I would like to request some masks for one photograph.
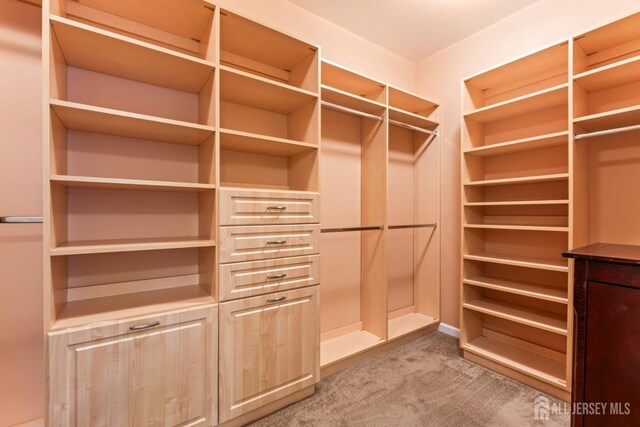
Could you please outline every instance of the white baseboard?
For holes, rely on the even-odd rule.
[[[438,331],[443,333],[454,337],[459,338],[460,332],[459,328],[454,327],[450,325],[444,323],[440,323],[438,327]]]

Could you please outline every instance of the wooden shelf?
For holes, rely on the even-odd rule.
[[[68,65],[150,84],[198,94],[213,73],[215,68],[214,63],[158,46],[57,16],[51,16],[51,23],[56,39],[60,45],[64,58]]]
[[[543,226],[523,225],[489,224],[465,224],[464,227],[470,229],[488,229],[509,230],[532,231],[557,232],[569,232],[569,227]]]
[[[509,100],[480,108],[465,115],[465,118],[484,123],[498,121],[545,109],[567,104],[568,102],[568,84],[559,85]]]
[[[92,299],[68,302],[54,323],[52,329],[57,330],[88,325],[100,322],[106,322],[170,311],[189,308],[202,305],[215,303],[214,298],[197,285],[143,292],[133,294],[119,295]]]
[[[350,332],[340,336],[327,340],[321,342],[320,349],[320,366],[324,367],[360,353],[382,344],[384,340],[365,330],[359,330]]]
[[[568,131],[562,131],[549,134],[515,140],[506,142],[478,147],[473,148],[465,151],[466,154],[482,157],[506,154],[546,148],[561,146],[567,144],[569,135]]]
[[[161,191],[186,192],[199,192],[216,189],[214,184],[208,184],[158,181],[131,179],[105,178],[97,177],[72,176],[59,175],[52,175],[50,178],[51,181],[66,187],[73,188],[115,189],[124,190]]]
[[[545,356],[540,353],[493,339],[485,337],[478,337],[462,345],[463,349],[523,373],[544,381],[553,385],[565,388],[566,384],[565,378],[566,372],[566,364],[555,359]]]
[[[567,290],[558,287],[544,286],[539,284],[523,282],[516,282],[509,280],[480,276],[475,276],[462,281],[464,284],[520,295],[543,300],[566,304],[568,303],[568,295]]]
[[[220,129],[220,146],[221,150],[228,150],[284,157],[289,157],[311,150],[318,149],[317,145],[286,139],[227,129]]]
[[[535,200],[513,201],[503,201],[475,202],[469,202],[464,204],[464,206],[471,207],[496,206],[528,206],[551,205],[568,205],[570,200],[564,199],[560,200]]]
[[[384,104],[359,96],[334,88],[322,84],[321,91],[321,100],[352,109],[371,114],[382,115],[386,108]]]
[[[574,124],[579,126],[589,132],[605,130],[622,127],[640,124],[640,105],[604,112],[576,118],[573,121]]]
[[[567,325],[566,316],[557,315],[553,313],[545,312],[496,300],[484,298],[478,298],[463,304],[464,308],[490,315],[551,332],[562,335],[567,335]]]
[[[596,92],[615,87],[631,83],[640,81],[640,56],[636,56],[624,60],[588,71],[574,76],[574,81],[588,92]]]
[[[220,66],[220,96],[222,101],[230,102],[283,114],[288,114],[306,104],[318,99],[318,95],[312,92],[231,68],[224,66]]]
[[[397,109],[398,108],[388,107],[388,113],[389,119],[401,122],[407,124],[427,129],[432,130],[440,124],[436,121],[420,115]]]
[[[384,101],[384,90],[386,85],[383,83],[362,75],[339,65],[323,59],[321,63],[321,68],[322,84],[333,89],[348,93],[358,97],[373,100]]]
[[[411,333],[439,322],[438,320],[420,313],[413,312],[415,313],[410,313],[388,320],[388,339],[391,340]]]
[[[569,173],[564,173],[560,174],[556,174],[533,176],[511,178],[488,180],[474,181],[463,184],[466,186],[490,186],[503,185],[524,184],[546,182],[566,181],[569,177]]]
[[[400,111],[411,112],[414,114],[418,115],[422,112],[432,110],[438,107],[438,104],[427,100],[419,96],[404,90],[399,89],[395,87],[389,86],[389,106],[394,109]]]
[[[53,256],[63,256],[107,253],[143,251],[194,248],[209,247],[213,247],[217,244],[212,240],[189,237],[182,238],[152,238],[130,239],[121,239],[90,241],[71,241],[51,249],[49,253]]]
[[[215,133],[215,128],[208,126],[162,118],[76,103],[72,102],[52,99],[50,102],[51,108],[67,128],[71,130],[133,138],[188,145],[199,145]]]
[[[558,259],[559,260],[542,258],[489,253],[483,252],[481,253],[464,255],[464,259],[508,265],[530,268],[553,271],[568,272],[568,264],[566,260]]]

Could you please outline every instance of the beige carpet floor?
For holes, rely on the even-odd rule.
[[[440,333],[435,333],[373,358],[322,380],[317,386],[316,394],[254,423],[255,427],[272,426],[392,426],[396,427],[417,426],[519,426],[569,426],[569,417],[551,414],[549,421],[535,421],[533,407],[534,401],[541,393],[529,387],[465,360],[461,357],[457,339]],[[550,398],[551,402],[561,403],[554,398]]]

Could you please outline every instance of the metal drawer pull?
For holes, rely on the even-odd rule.
[[[267,210],[278,210],[283,211],[281,210],[285,210],[288,208],[285,206],[269,206],[268,205]]]
[[[280,245],[286,243],[286,240],[275,240],[273,241],[267,241],[266,244],[269,245]]]
[[[160,321],[156,321],[148,323],[139,325],[130,326],[130,330],[135,331],[147,329],[152,328],[156,326],[160,325]]]
[[[282,301],[286,299],[288,297],[284,296],[280,296],[280,297],[271,298],[267,299],[267,302],[270,303]]]
[[[42,217],[19,216],[5,216],[0,218],[0,223],[26,224],[27,223],[40,223],[44,222]]]
[[[280,274],[276,275],[269,275],[268,274],[267,279],[273,280],[271,279],[281,279],[286,277],[288,275],[286,274]]]

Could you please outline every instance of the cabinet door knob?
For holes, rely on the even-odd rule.
[[[267,210],[278,210],[283,211],[281,210],[285,210],[288,208],[285,206],[269,206],[268,205]]]
[[[160,325],[160,321],[153,321],[155,322],[144,323],[146,324],[134,325],[130,326],[130,330],[135,331],[148,329]]]
[[[279,296],[281,297],[276,297],[267,299],[267,303],[272,303],[282,301],[286,299],[288,297],[284,296]]]
[[[275,275],[269,275],[268,274],[267,279],[271,280],[276,279],[281,279],[286,277],[288,275],[286,274],[279,274]]]
[[[266,244],[269,245],[280,245],[286,243],[286,240],[275,240],[273,241],[267,241]]]

